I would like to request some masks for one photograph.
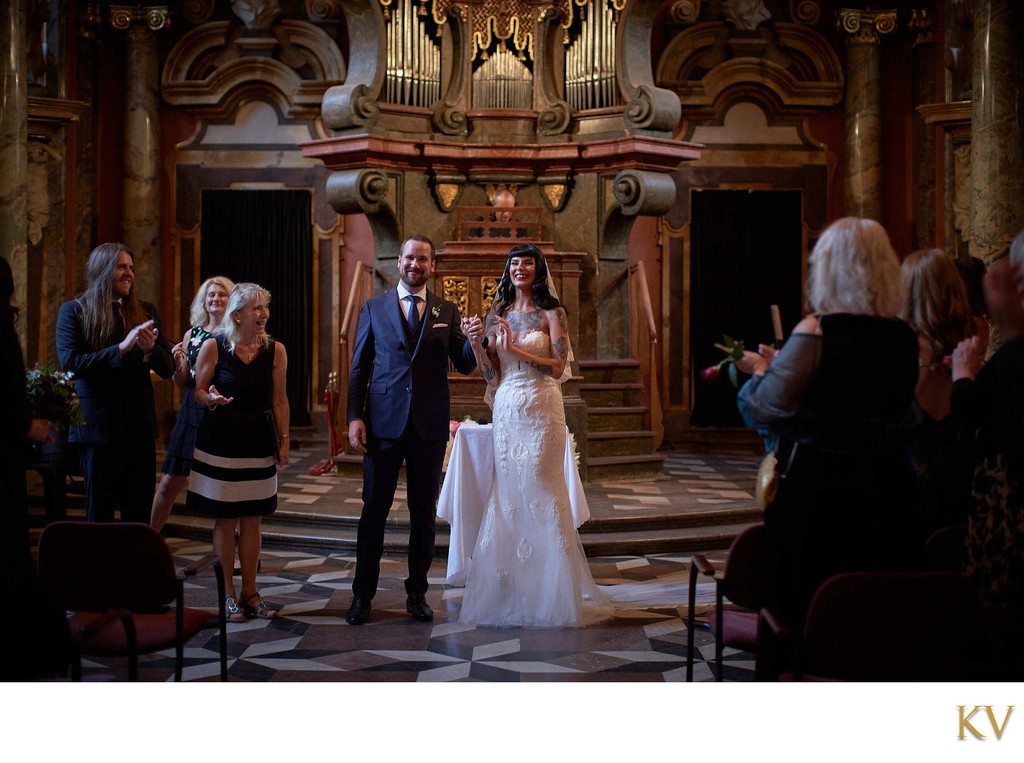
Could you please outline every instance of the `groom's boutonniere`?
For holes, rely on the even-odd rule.
[[[441,311],[441,305],[435,305],[431,310],[431,319],[437,319]]]

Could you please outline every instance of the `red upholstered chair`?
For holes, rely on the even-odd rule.
[[[38,548],[38,568],[41,581],[60,608],[74,613],[67,620],[80,654],[129,657],[129,680],[138,680],[138,655],[175,647],[175,681],[182,679],[184,643],[205,627],[220,628],[220,680],[227,681],[227,650],[223,571],[216,556],[211,554],[176,572],[168,547],[160,534],[147,525],[138,523],[97,523],[62,521],[49,524],[41,535]],[[219,610],[215,618],[206,610],[184,606],[184,579],[212,566],[217,577]],[[72,679],[80,679],[80,665],[73,664]],[[121,620],[121,627],[108,625],[111,620]]]
[[[763,625],[791,645],[793,673],[780,676],[783,680],[893,681],[950,680],[968,675],[984,650],[980,601],[968,579],[959,573],[937,572],[852,572],[835,575],[822,583],[811,600],[803,628],[789,628],[773,611],[763,610]]]
[[[709,625],[715,636],[716,681],[723,681],[724,666],[722,659],[724,645],[755,653],[757,645],[758,611],[763,603],[760,584],[763,525],[753,525],[737,535],[730,546],[724,569],[720,574],[703,554],[695,554],[691,559],[689,581],[687,627],[688,632],[687,663],[687,681],[693,681],[695,600],[698,575],[716,578],[715,610],[708,617]],[[731,608],[725,608],[724,599],[730,600]]]

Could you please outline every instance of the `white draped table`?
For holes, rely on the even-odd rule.
[[[451,525],[447,572],[449,585],[465,586],[469,560],[475,547],[495,473],[492,438],[492,426],[467,422],[460,425],[453,442],[438,502],[437,515]],[[567,429],[564,459],[564,470],[570,503],[575,526],[579,527],[591,517]]]

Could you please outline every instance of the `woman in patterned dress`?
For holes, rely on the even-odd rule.
[[[185,334],[181,342],[171,349],[176,364],[172,380],[183,391],[180,406],[167,448],[167,455],[162,467],[163,476],[156,492],[151,511],[151,526],[159,531],[167,521],[177,497],[187,483],[197,431],[204,409],[197,405],[194,398],[194,369],[200,346],[219,328],[234,283],[224,276],[215,276],[204,280],[191,303],[190,320],[192,327]]]
[[[225,575],[226,608],[229,619],[235,622],[256,617],[270,619],[276,616],[257,591],[256,580],[261,542],[261,519],[277,508],[277,466],[287,465],[289,412],[286,387],[287,354],[284,346],[267,335],[270,293],[255,283],[236,284],[227,307],[227,316],[215,336],[203,342],[196,365],[196,403],[207,408],[198,432],[189,481],[188,507],[214,519],[213,544],[225,571],[233,569],[236,525],[238,529],[238,554],[241,570],[241,598],[236,596],[233,576]]]

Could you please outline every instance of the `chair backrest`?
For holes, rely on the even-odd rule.
[[[121,607],[136,612],[158,609],[173,601],[177,594],[176,573],[171,555],[161,535],[146,524],[136,523],[95,523],[72,521],[50,523],[41,534],[38,550],[38,566],[40,579],[64,609],[92,612]]]
[[[955,572],[964,570],[966,565],[966,542],[967,525],[954,525],[936,529],[926,541],[926,551],[930,569]]]
[[[810,604],[804,628],[801,651],[801,664],[804,675],[841,680],[896,681],[924,680],[952,673],[976,657],[981,623],[979,598],[968,579],[961,574],[946,572],[852,572],[833,576],[819,586]]]
[[[758,524],[747,528],[737,535],[730,546],[723,575],[720,584],[723,595],[736,605],[746,609],[757,610],[763,605],[762,586],[762,554],[764,525]]]

